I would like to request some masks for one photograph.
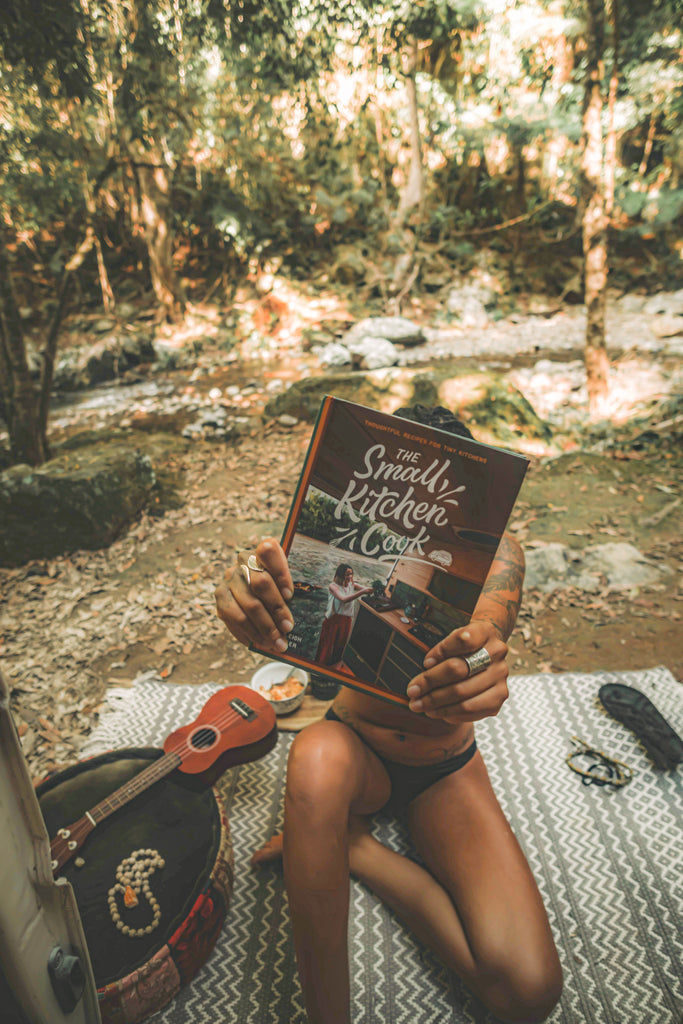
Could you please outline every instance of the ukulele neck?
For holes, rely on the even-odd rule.
[[[176,753],[167,753],[156,760],[109,796],[89,810],[85,816],[90,819],[93,827],[167,775],[181,764],[181,757]]]

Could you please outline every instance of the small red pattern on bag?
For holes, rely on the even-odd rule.
[[[182,985],[187,984],[207,959],[219,936],[226,914],[227,909],[222,894],[211,882],[207,891],[199,895],[190,913],[168,942],[172,957],[180,976]]]

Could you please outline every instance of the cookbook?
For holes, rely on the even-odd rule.
[[[295,620],[282,661],[396,704],[407,705],[406,687],[420,671],[428,650],[471,618],[529,464],[525,456],[327,395],[322,402],[282,538],[294,584],[294,595],[289,604]]]

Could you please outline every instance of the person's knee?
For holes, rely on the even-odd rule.
[[[509,1024],[539,1024],[546,1020],[560,999],[563,985],[562,971],[558,960],[555,956],[550,963],[540,960],[536,963],[516,964],[514,970],[499,976],[483,987],[482,997],[488,1008],[498,1017]]]
[[[343,731],[345,727],[338,724],[324,722],[303,731],[296,736],[290,751],[287,772],[286,797],[289,807],[298,807],[306,814],[322,814],[348,813],[354,790],[354,785],[357,768],[357,757]]]

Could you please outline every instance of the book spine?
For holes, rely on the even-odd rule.
[[[282,536],[282,548],[288,554],[294,534],[300,511],[305,499],[308,483],[314,467],[317,454],[323,441],[326,426],[330,416],[335,400],[332,396],[325,396],[322,403],[314,426],[310,444],[295,491],[296,498],[290,510]]]

